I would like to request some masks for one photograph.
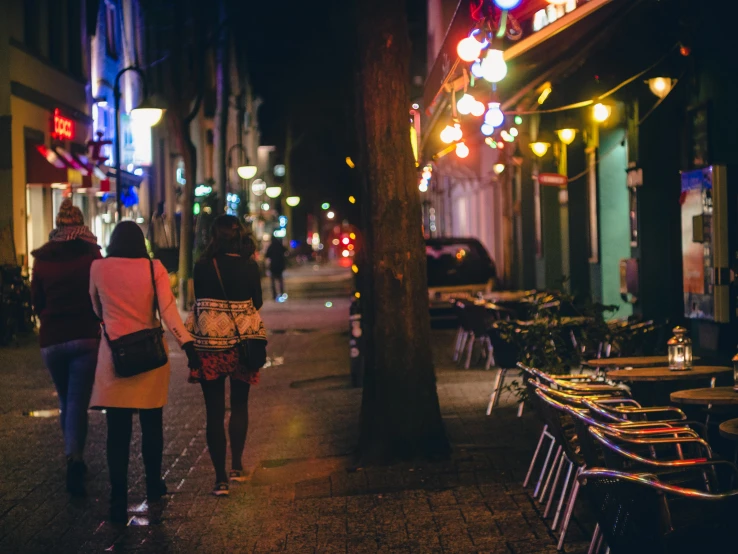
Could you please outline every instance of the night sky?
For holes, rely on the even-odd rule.
[[[354,94],[356,37],[353,15],[353,0],[325,0],[321,2],[301,2],[287,0],[250,3],[242,17],[255,23],[243,25],[254,92],[264,101],[259,116],[263,144],[274,144],[282,154],[290,132],[293,145],[291,176],[293,192],[303,198],[300,207],[294,214],[296,224],[309,211],[317,210],[320,204],[327,201],[336,208],[339,218],[347,218],[353,223],[358,223],[358,206],[347,203],[349,195],[358,196],[357,172],[346,165],[346,156],[356,159]],[[422,55],[425,49],[425,0],[408,0],[408,9],[416,52]]]

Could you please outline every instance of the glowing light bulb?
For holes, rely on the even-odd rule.
[[[422,192],[427,192],[428,188],[428,186],[425,182],[421,182],[418,187],[421,193]]]
[[[593,106],[593,118],[598,122],[602,122],[606,121],[609,117],[611,113],[611,107],[603,104],[599,103]]]
[[[473,76],[477,79],[479,79],[483,78],[481,64],[480,60],[476,60],[472,65],[471,68],[471,72]]]
[[[530,144],[530,147],[534,154],[539,157],[543,157],[547,152],[549,148],[550,144],[543,142],[535,142]]]
[[[517,128],[513,127],[509,129],[509,134],[514,137],[517,137],[519,133]]]
[[[457,46],[457,53],[460,59],[466,62],[471,62],[477,59],[484,47],[484,43],[481,43],[472,36],[468,36],[460,41]]]
[[[452,129],[451,133],[452,141],[460,141],[463,136],[462,129],[461,131],[460,124],[456,123]]]
[[[498,163],[493,166],[493,168],[494,172],[498,175],[500,175],[505,169],[505,165],[501,163]]]
[[[651,92],[658,97],[663,99],[667,95],[668,95],[676,81],[669,78],[661,77],[657,77],[648,80],[647,82],[649,86]]]
[[[488,104],[489,109],[485,115],[485,123],[490,125],[494,127],[499,127],[504,121],[504,115],[500,108],[500,103],[496,102],[492,102]]]
[[[472,95],[465,93],[462,97],[457,103],[457,110],[459,114],[463,115],[467,115],[471,113],[473,108],[476,101]]]
[[[459,142],[456,146],[456,155],[460,158],[466,158],[469,154],[469,149],[464,142]]]
[[[515,124],[519,125],[523,123],[523,120],[521,116],[515,116],[514,120],[515,122]]]
[[[495,129],[493,126],[486,123],[484,123],[481,127],[481,131],[485,136],[489,136],[493,134]]]
[[[483,78],[492,83],[497,83],[504,79],[507,73],[507,64],[505,63],[502,50],[490,49],[481,64]]]
[[[423,179],[428,180],[430,179],[432,174],[431,173],[429,170],[425,170],[424,172],[423,170],[422,177]]]
[[[484,103],[477,101],[476,100],[472,107],[471,111],[471,115],[478,117],[482,116],[485,112],[486,107],[485,107]]]
[[[503,10],[509,10],[513,9],[519,5],[522,0],[494,0],[494,4],[499,8]],[[553,0],[558,1],[560,0]],[[551,0],[548,1],[551,2]]]
[[[576,129],[565,128],[567,129],[562,129],[557,131],[557,134],[560,140],[566,145],[570,145],[574,140],[576,136]]]
[[[441,132],[440,135],[442,142],[449,144],[454,141],[455,132],[453,127],[447,125]]]

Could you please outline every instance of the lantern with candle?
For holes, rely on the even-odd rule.
[[[686,371],[691,370],[693,357],[692,352],[692,343],[690,339],[686,334],[686,329],[679,326],[673,329],[674,335],[667,343],[668,349],[669,370],[674,371]]]

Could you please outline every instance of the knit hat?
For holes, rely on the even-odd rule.
[[[71,199],[68,198],[63,200],[56,218],[56,227],[69,226],[84,226],[84,218],[82,212],[78,207],[74,206]]]

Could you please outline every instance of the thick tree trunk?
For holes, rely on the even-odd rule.
[[[364,463],[386,463],[400,459],[443,457],[449,453],[449,446],[442,423],[432,362],[425,251],[421,227],[421,208],[415,167],[408,133],[410,48],[404,2],[393,0],[358,0],[359,70],[357,97],[359,116],[359,143],[363,148],[359,168],[363,173],[365,191],[366,271],[370,273],[362,303],[369,338],[361,417],[360,452]]]
[[[226,158],[228,149],[227,140],[230,87],[230,41],[228,25],[225,24],[226,15],[225,0],[220,0],[220,27],[216,50],[216,93],[217,103],[216,108],[214,148],[216,179],[216,188],[218,195],[217,213],[224,213],[225,205],[228,182],[227,162]]]

